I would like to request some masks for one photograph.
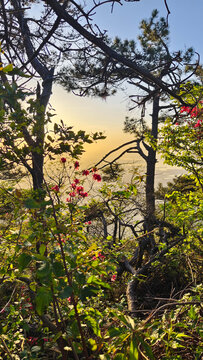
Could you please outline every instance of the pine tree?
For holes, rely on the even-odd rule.
[[[166,117],[163,111],[173,111],[176,115],[176,109],[174,105],[169,103],[170,97],[166,92],[160,91],[160,88],[145,79],[144,81],[138,74],[122,64],[107,57],[103,53],[99,52],[93,56],[94,49],[86,58],[82,52],[78,54],[78,59],[73,63],[73,67],[68,69],[66,67],[61,73],[60,83],[68,90],[73,90],[78,91],[80,95],[98,96],[102,98],[113,94],[127,82],[132,104],[131,110],[137,107],[141,107],[141,117],[138,119],[130,118],[126,118],[124,126],[124,131],[129,132],[135,135],[135,141],[129,142],[130,151],[137,153],[143,158],[146,164],[146,220],[148,231],[153,227],[155,212],[155,194],[154,184],[155,180],[156,152],[159,125],[163,122]],[[160,80],[169,83],[178,92],[181,85],[184,81],[185,65],[191,61],[194,52],[192,47],[185,51],[171,52],[169,49],[169,30],[166,19],[162,17],[158,18],[158,11],[154,10],[151,15],[150,19],[142,21],[140,26],[141,34],[138,38],[139,42],[136,46],[135,40],[130,40],[121,41],[118,37],[113,40],[107,39],[108,42],[116,52],[145,68]],[[146,122],[145,117],[146,106],[152,106],[151,123]],[[129,146],[127,150],[122,152],[122,155],[129,151]],[[104,160],[108,159],[107,155]],[[101,165],[100,161],[97,165]]]

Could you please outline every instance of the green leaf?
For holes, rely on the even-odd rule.
[[[193,320],[196,320],[197,319],[197,315],[195,311],[194,306],[191,305],[191,306],[188,312],[189,317]]]
[[[110,328],[108,331],[110,337],[117,337],[125,332],[126,329],[124,328],[125,327],[121,328],[113,327],[115,328]]]
[[[41,347],[39,346],[34,346],[31,348],[31,352],[34,353],[41,351]]]
[[[38,287],[36,298],[36,309],[39,315],[42,315],[44,311],[48,306],[50,303],[52,299],[52,295],[49,289],[45,287],[40,287],[39,289]]]
[[[89,342],[91,346],[91,350],[94,351],[98,350],[97,349],[97,344],[95,340],[90,338],[89,340],[88,338],[88,342]]]
[[[118,197],[118,198],[123,197],[128,199],[131,195],[132,194],[128,191],[124,190],[119,190],[121,191],[112,192],[112,195]]]
[[[136,197],[137,193],[138,192],[136,187],[134,185],[133,187],[133,192]]]
[[[72,211],[76,210],[76,206],[72,203],[69,203],[67,204],[70,211]]]
[[[62,336],[62,331],[59,331],[54,337],[52,340],[53,344],[54,343]]]
[[[147,343],[148,342],[144,341],[141,337],[139,337],[139,341],[140,341],[146,353],[150,360],[155,360],[155,358],[153,354],[152,349]]]
[[[40,202],[39,206],[42,207],[46,207],[44,206],[51,205],[52,204],[51,200],[46,200],[48,201],[44,201]]]
[[[137,194],[137,189],[135,185],[130,185],[129,188],[129,190],[133,192],[136,197]]]
[[[63,299],[70,297],[72,294],[73,290],[71,286],[66,286],[64,289],[59,295],[60,298]]]
[[[35,292],[36,290],[36,284],[37,283],[33,282],[32,283],[31,282],[29,286],[31,290]]]
[[[188,335],[183,333],[177,333],[176,336],[176,338],[181,338],[186,337],[190,338],[192,337]]]
[[[120,316],[119,314],[119,319],[126,325],[130,328],[133,329],[135,329],[135,322],[130,316],[121,314]]]
[[[39,250],[40,254],[43,255],[44,255],[44,254],[46,250],[46,245],[45,244],[41,244]]]
[[[101,337],[101,332],[100,330],[98,321],[93,318],[94,317],[88,316],[86,318],[87,324],[88,322],[91,327],[93,331],[96,336]]]
[[[76,272],[75,273],[75,277],[78,283],[78,284],[83,285],[86,283],[86,278],[84,274],[83,273],[79,273],[78,271]]]
[[[61,263],[58,261],[54,261],[52,265],[53,272],[55,276],[59,277],[64,276],[64,268],[62,264],[63,263]]]
[[[80,294],[80,296],[79,294],[81,300],[84,301],[87,299],[85,298],[91,298],[92,296],[96,296],[97,292],[98,294],[98,289],[97,289],[93,286],[89,285],[91,286],[86,286],[81,289]]]
[[[76,320],[72,321],[70,328],[70,331],[74,339],[75,337],[75,339],[79,336],[80,332],[78,326],[78,324]]]
[[[7,73],[8,72],[9,72],[13,70],[13,65],[11,64],[9,64],[3,68],[3,72]]]
[[[125,355],[121,353],[117,353],[114,358],[114,360],[126,360],[126,356]]]
[[[36,209],[40,208],[40,204],[38,202],[31,198],[29,198],[25,200],[24,203],[25,207],[29,209]]]
[[[38,269],[36,275],[37,273],[37,277],[42,281],[44,280],[46,281],[51,279],[51,269],[50,265],[48,261],[42,261]]]
[[[111,289],[111,286],[108,284],[104,282],[98,277],[94,275],[91,275],[87,280],[87,284],[93,284],[101,286],[108,289]]]
[[[12,69],[10,74],[8,75],[19,75],[20,77],[29,78],[32,76],[27,74],[26,74],[22,71],[19,69],[15,67],[15,68]],[[30,92],[30,96],[31,95],[34,93]]]
[[[23,253],[18,257],[19,270],[21,271],[25,269],[29,264],[32,259],[32,258],[29,254]]]
[[[132,338],[130,343],[129,354],[129,360],[139,360],[139,356],[138,345],[137,340],[135,334],[134,334]]]

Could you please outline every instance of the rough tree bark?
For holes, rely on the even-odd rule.
[[[147,217],[150,223],[153,219],[155,214],[155,176],[156,156],[156,144],[158,136],[158,127],[159,105],[159,96],[158,94],[154,96],[153,101],[152,123],[151,127],[151,131],[152,141],[154,142],[155,146],[155,147],[151,146],[148,149],[148,153],[146,161],[146,168],[147,166],[146,173],[146,207]]]

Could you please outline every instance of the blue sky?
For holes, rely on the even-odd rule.
[[[104,131],[107,136],[107,140],[98,142],[96,145],[88,145],[87,152],[84,157],[86,162],[91,163],[98,160],[108,151],[124,142],[133,139],[128,135],[122,132],[125,116],[139,116],[139,109],[133,113],[128,112],[128,102],[126,94],[120,93],[104,101],[99,99],[85,98],[81,98],[71,94],[67,94],[61,87],[57,86],[53,92],[51,103],[55,107],[58,119],[63,119],[68,125],[73,125],[75,129],[82,129],[89,132],[94,131]],[[170,40],[171,50],[175,50],[184,49],[193,46],[203,59],[203,0],[172,0],[167,0],[171,13],[169,17],[170,34]],[[108,30],[108,34],[112,37],[117,35],[123,39],[136,39],[139,32],[139,23],[144,18],[149,18],[153,9],[157,8],[160,12],[160,16],[167,16],[167,12],[164,4],[164,0],[141,0],[138,2],[126,2],[123,0],[124,6],[115,5],[113,13],[111,13],[111,6],[107,4],[101,7],[94,18],[101,28]]]
[[[167,11],[163,0],[141,0],[138,2],[127,2],[123,1],[123,6],[115,4],[113,12],[111,14],[111,6],[107,4],[99,8],[95,18],[102,28],[108,30],[108,33],[113,37],[117,35],[126,40],[126,38],[135,40],[139,32],[139,25],[141,20],[145,18],[149,18],[153,9],[158,9],[161,16],[167,17]],[[171,48],[174,50],[184,49],[184,47],[189,47],[193,46],[197,52],[198,52],[203,56],[203,0],[167,0],[168,5],[171,12],[168,19],[171,36],[170,35]]]

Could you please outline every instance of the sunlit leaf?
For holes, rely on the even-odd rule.
[[[137,341],[135,334],[134,334],[132,338],[130,343],[129,354],[129,360],[139,360],[138,344]]]
[[[7,73],[8,72],[9,72],[13,70],[13,65],[11,64],[9,64],[3,68],[3,72]]]

